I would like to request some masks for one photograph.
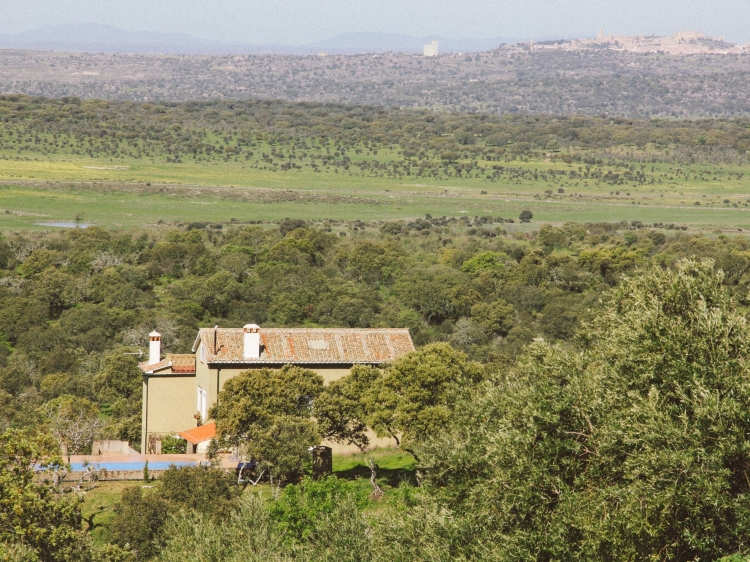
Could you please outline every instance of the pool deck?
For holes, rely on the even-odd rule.
[[[166,470],[163,464],[174,463],[179,465],[190,464],[197,464],[208,461],[206,457],[198,454],[130,455],[108,453],[99,455],[71,455],[69,459],[70,464],[74,466],[87,462],[93,466],[110,464],[109,469],[99,474],[100,480],[110,480],[133,481],[143,479],[143,464],[147,461],[154,466],[149,468],[149,474],[152,479],[159,479]],[[82,482],[88,473],[83,471],[74,469],[63,476],[63,481],[68,483],[75,482]],[[220,460],[219,466],[233,475],[237,467],[237,461],[229,461],[229,455],[223,455]],[[39,479],[46,481],[51,479],[51,472],[39,472]],[[138,468],[115,467],[110,465],[141,464]],[[100,468],[107,468],[105,465]]]
[[[71,455],[69,459],[70,463],[79,463],[88,462],[92,464],[115,463],[136,463],[148,461],[151,463],[157,462],[162,463],[167,462],[182,463],[199,462],[208,460],[205,455],[195,454],[168,454],[126,455],[114,453],[106,453],[98,455]],[[223,468],[236,468],[237,462],[232,460],[230,463],[228,455],[222,455],[220,465]]]
[[[108,463],[112,462],[121,463],[133,463],[149,461],[150,462],[197,462],[206,460],[205,456],[196,454],[171,454],[157,455],[153,454],[143,455],[126,455],[114,453],[106,453],[98,455],[70,455],[70,463],[81,463],[87,461],[93,464]]]

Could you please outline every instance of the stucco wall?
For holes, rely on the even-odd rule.
[[[194,383],[194,391],[195,393],[198,385],[210,392],[212,384],[210,384],[211,372],[207,364],[201,361],[201,344],[198,348],[196,354],[196,375]],[[209,395],[209,401],[210,399],[210,393]]]
[[[196,426],[194,415],[196,411],[196,388],[195,375],[154,375],[148,377],[146,427],[146,443],[149,435],[158,434],[173,434],[181,432]]]
[[[281,365],[252,365],[250,366],[240,366],[232,368],[221,368],[218,374],[220,389],[229,380],[241,373],[251,369],[272,368],[276,369],[281,367]],[[326,384],[348,375],[350,371],[350,367],[346,366],[329,368],[323,368],[301,365],[301,367],[312,370],[323,378]],[[209,405],[213,405],[216,400],[216,387],[217,373],[216,369],[211,369],[209,374],[205,375],[203,380],[210,380],[213,384],[209,385],[210,389],[209,394]],[[199,367],[198,371],[202,370]]]
[[[349,374],[351,369],[348,367],[343,368],[310,368],[315,372],[323,378],[326,384],[339,379]]]
[[[395,439],[388,437],[379,438],[373,431],[368,429],[366,433],[369,439],[369,445],[368,450],[370,450],[395,447],[397,444]],[[357,446],[353,445],[339,444],[325,439],[321,444],[331,447],[334,455],[349,455],[359,453],[361,452]]]

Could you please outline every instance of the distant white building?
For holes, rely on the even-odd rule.
[[[424,48],[423,53],[425,57],[437,57],[439,53],[438,50],[438,41],[436,40],[430,43],[429,45],[425,45]]]

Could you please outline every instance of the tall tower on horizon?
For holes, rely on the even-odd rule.
[[[434,39],[429,45],[425,45],[423,51],[423,55],[426,57],[437,57],[439,53],[438,45],[438,41]]]

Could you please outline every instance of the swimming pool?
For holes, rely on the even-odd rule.
[[[105,469],[108,471],[142,471],[145,465],[145,461],[136,461],[134,462],[105,462],[99,463],[93,462],[88,464],[96,469]],[[149,470],[166,470],[171,466],[181,467],[188,466],[197,466],[200,462],[192,461],[194,462],[179,461],[175,462],[161,461],[150,461],[148,465]],[[83,463],[71,463],[71,471],[85,471],[86,469]]]

